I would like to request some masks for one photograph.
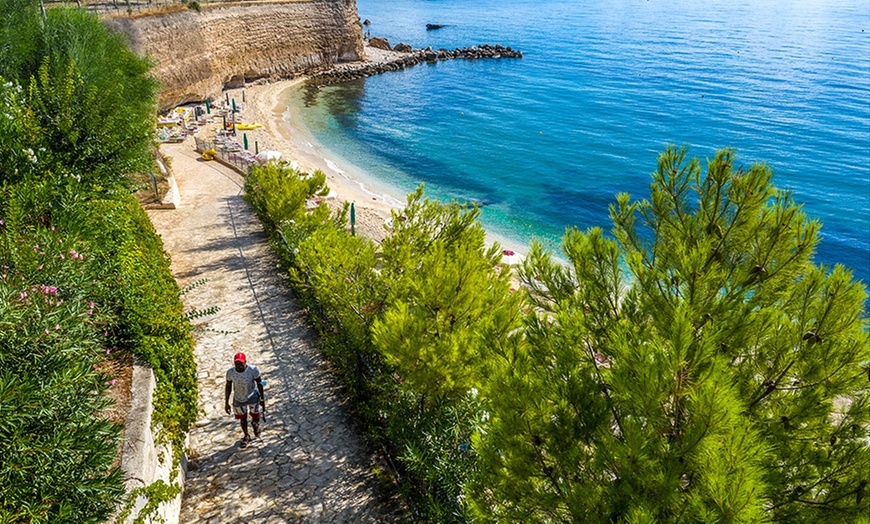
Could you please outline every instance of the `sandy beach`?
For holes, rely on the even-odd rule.
[[[296,162],[301,171],[310,173],[319,170],[326,174],[331,193],[327,203],[332,207],[338,207],[344,202],[355,202],[357,226],[359,232],[379,242],[385,237],[384,223],[390,218],[391,210],[397,208],[397,204],[365,190],[358,181],[348,175],[352,167],[339,164],[329,150],[318,144],[293,116],[288,114],[286,102],[289,90],[299,87],[305,80],[301,79],[245,87],[246,108],[242,114],[244,121],[261,123],[263,128],[245,131],[250,143],[257,142],[261,151],[274,150],[282,153],[282,159]],[[242,89],[226,91],[230,97],[240,101]]]
[[[381,184],[374,188],[366,186],[366,180],[371,180],[360,168],[343,159],[317,141],[306,128],[300,117],[288,110],[287,102],[291,89],[297,89],[305,82],[306,77],[224,91],[238,102],[242,100],[244,90],[245,108],[241,115],[244,122],[263,124],[261,128],[245,131],[250,144],[257,142],[260,151],[274,150],[282,153],[282,159],[296,162],[302,172],[313,172],[319,170],[326,174],[331,193],[326,203],[333,208],[338,208],[345,202],[354,202],[356,211],[356,228],[358,232],[378,242],[382,241],[387,232],[383,225],[390,219],[391,211],[402,208],[405,203],[405,193],[398,189]],[[388,62],[401,53],[367,47],[367,63]],[[487,232],[487,242],[498,242],[500,246],[518,253],[525,252],[525,248],[500,236]],[[512,259],[519,260],[519,254]],[[348,67],[353,64],[337,66]]]

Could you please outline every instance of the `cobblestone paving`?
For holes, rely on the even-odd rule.
[[[258,221],[241,197],[242,180],[238,174],[215,162],[201,162],[189,141],[163,148],[171,156],[181,195],[181,206],[176,210],[154,210],[149,213],[172,258],[172,270],[182,287],[207,277],[208,282],[183,295],[187,310],[220,306],[218,314],[204,318],[205,331],[197,335],[196,350],[201,415],[190,436],[191,459],[182,506],[181,522],[200,523],[248,522],[253,523],[306,522],[402,522],[398,502],[384,497],[374,476],[372,459],[344,411],[335,382],[328,372],[299,311],[287,293],[287,288]],[[266,415],[261,438],[242,450],[238,445],[242,435],[238,423],[222,410],[226,370],[232,365],[232,355],[242,350],[260,370],[266,383]]]

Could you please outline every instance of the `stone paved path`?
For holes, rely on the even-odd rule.
[[[204,319],[207,330],[197,335],[196,349],[201,415],[190,436],[191,460],[182,506],[181,522],[197,523],[256,522],[297,522],[336,523],[397,522],[403,520],[396,501],[383,498],[372,472],[373,463],[354,427],[350,425],[334,381],[327,371],[299,310],[287,293],[287,286],[256,217],[241,197],[243,180],[237,173],[215,162],[201,162],[189,141],[163,148],[171,157],[181,195],[181,208],[174,210],[154,210],[149,213],[172,258],[172,270],[182,287],[207,277],[209,282],[182,296],[187,309],[220,306],[218,314]],[[242,435],[237,422],[222,411],[226,370],[232,365],[232,357],[238,350],[247,353],[249,362],[257,366],[265,379],[267,419],[263,426],[263,438],[244,450],[237,446]]]

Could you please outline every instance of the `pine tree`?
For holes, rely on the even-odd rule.
[[[611,208],[615,240],[606,238],[600,229],[567,232],[563,246],[569,267],[560,266],[540,245],[534,245],[521,274],[535,308],[527,317],[524,331],[492,345],[490,381],[484,389],[493,416],[488,432],[478,440],[481,475],[470,491],[475,509],[483,521],[574,522],[719,522],[724,521],[851,522],[870,514],[870,497],[866,496],[870,467],[868,364],[870,360],[864,287],[843,267],[819,267],[811,261],[821,225],[809,219],[788,193],[772,187],[770,166],[737,167],[733,150],[721,150],[708,163],[705,177],[698,159],[687,160],[687,149],[670,147],[659,158],[649,200],[634,202],[623,193]]]
[[[393,213],[393,229],[382,245],[381,275],[389,290],[384,310],[372,325],[372,341],[400,381],[383,412],[390,412],[384,433],[390,445],[399,445],[399,457],[416,487],[410,497],[426,510],[424,519],[433,522],[467,522],[469,517],[462,495],[464,484],[475,469],[476,457],[471,446],[471,436],[479,431],[483,415],[475,386],[479,385],[487,340],[503,338],[520,324],[518,301],[510,292],[508,271],[500,265],[501,251],[498,245],[486,246],[484,230],[478,221],[479,210],[452,203],[445,205],[425,199],[421,188],[408,197],[408,203],[402,213]]]
[[[372,329],[374,343],[414,389],[437,398],[465,393],[477,383],[476,371],[484,357],[480,351],[485,338],[502,336],[513,327],[517,305],[509,294],[509,273],[500,269],[501,248],[496,244],[486,248],[485,233],[478,220],[479,210],[454,203],[445,205],[422,198],[422,187],[408,197],[408,203],[401,215],[395,212],[393,218],[394,229],[383,243],[383,274],[391,292],[383,318],[375,322]]]

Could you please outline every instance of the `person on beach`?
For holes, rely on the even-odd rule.
[[[225,410],[227,414],[231,414],[230,399],[231,392],[233,396],[232,411],[240,423],[244,436],[239,445],[240,448],[246,448],[251,440],[248,430],[247,416],[250,412],[252,422],[254,437],[260,438],[260,429],[259,425],[261,413],[265,411],[263,385],[259,371],[255,366],[246,364],[246,354],[239,352],[234,357],[234,366],[229,368],[226,375],[227,381],[225,388]]]

